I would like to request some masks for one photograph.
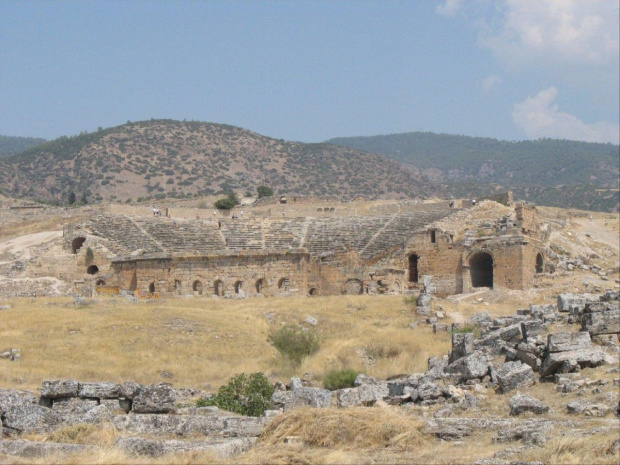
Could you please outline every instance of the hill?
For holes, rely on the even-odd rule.
[[[46,142],[46,140],[41,138],[21,137],[6,136],[0,135],[0,157],[11,155],[11,154],[15,154]]]
[[[513,142],[487,138],[417,132],[398,134],[330,139],[329,143],[380,154],[418,168],[420,173],[437,182],[448,183],[448,188],[454,195],[479,196],[481,191],[510,188],[515,190],[517,197],[526,198],[539,204],[601,210],[612,210],[618,207],[618,186],[620,149],[618,145],[547,139]]]
[[[236,127],[211,123],[153,120],[133,123],[72,137],[63,137],[29,149],[6,159],[0,170],[5,192],[12,195],[44,199],[62,199],[73,191],[80,197],[85,194],[90,201],[125,199],[152,196],[158,198],[217,194],[232,191],[255,191],[256,187],[263,184],[270,186],[278,193],[293,193],[305,195],[336,195],[347,199],[359,195],[402,198],[431,195],[436,192],[436,186],[415,172],[405,170],[396,162],[374,154],[325,143],[307,144],[273,139]]]

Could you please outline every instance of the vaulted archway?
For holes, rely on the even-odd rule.
[[[469,260],[472,287],[476,288],[481,287],[486,287],[493,288],[493,258],[488,252],[476,252]]]

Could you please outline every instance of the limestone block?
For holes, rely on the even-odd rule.
[[[161,384],[155,385],[144,386],[133,400],[132,405],[132,411],[135,413],[169,413],[174,411],[175,407],[175,396],[174,389],[170,386],[166,384]]]
[[[59,398],[77,397],[79,387],[79,383],[74,380],[53,380],[49,381],[43,381],[42,385],[41,396],[54,399]]]
[[[63,398],[61,399],[55,399],[52,406],[53,413],[56,413],[59,418],[64,421],[64,418],[82,414],[97,406],[100,403],[96,400],[77,398]]]
[[[446,372],[459,375],[462,380],[466,380],[484,377],[488,372],[489,356],[485,351],[477,350],[467,356],[463,357],[448,365],[445,370]]]
[[[543,361],[540,371],[541,377],[549,376],[554,374],[561,368],[563,364],[567,363],[574,366],[578,365],[582,368],[587,367],[594,367],[602,365],[605,363],[605,359],[603,351],[597,348],[589,348],[580,350],[551,353],[547,355]]]
[[[529,320],[521,322],[521,327],[523,336],[526,340],[535,338],[538,336],[542,335],[547,331],[547,327],[542,321],[538,320]]]
[[[292,395],[284,405],[284,411],[303,406],[307,406],[317,408],[328,407],[331,403],[332,393],[328,390],[317,388],[300,388],[292,391]]]
[[[357,387],[353,388],[349,388],[341,389],[337,391],[337,403],[338,407],[348,407],[357,406],[361,405],[361,402],[359,393],[359,389]]]
[[[520,388],[528,387],[536,383],[536,380],[534,372],[530,366],[519,362],[519,364],[500,368],[497,372],[497,378],[501,391],[504,393]],[[516,364],[518,362],[511,362]]]
[[[620,334],[620,310],[606,311],[589,313],[585,313],[582,318],[582,329],[589,332],[591,335],[610,334]]]
[[[214,453],[223,458],[228,458],[245,452],[251,448],[256,442],[256,438],[242,438],[220,439],[205,441],[156,440],[134,437],[122,437],[115,441],[114,446],[128,453],[142,456],[157,457],[174,453],[203,452],[209,452]]]
[[[120,386],[119,391],[119,397],[126,399],[131,400],[138,395],[143,386],[137,383],[131,381],[127,381],[122,385]]]
[[[557,307],[559,312],[570,312],[570,307],[577,308],[577,311],[582,312],[585,308],[586,303],[595,302],[599,302],[599,296],[594,294],[579,294],[566,293],[562,294],[559,294],[557,298]]]
[[[452,333],[452,349],[449,360],[451,363],[461,358],[471,354],[474,350],[474,337],[473,333]]]
[[[591,340],[589,332],[576,332],[578,333],[560,332],[562,333],[549,334],[546,353],[551,353],[587,349],[591,347]]]
[[[531,412],[537,414],[541,414],[549,412],[549,406],[543,402],[530,396],[526,395],[520,395],[518,394],[511,398],[509,405],[510,407],[510,415],[519,415],[525,412]]]
[[[78,397],[85,398],[95,398],[104,399],[117,398],[119,397],[120,385],[116,383],[106,382],[100,382],[96,383],[79,383],[78,393]]]
[[[474,343],[475,347],[492,346],[496,344],[498,340],[510,342],[516,342],[522,340],[521,323],[512,325],[493,331],[488,332]]]
[[[99,447],[95,446],[78,444],[67,444],[48,442],[41,442],[25,440],[18,440],[4,441],[0,440],[0,454],[25,458],[27,459],[42,458],[75,454],[99,450]]]

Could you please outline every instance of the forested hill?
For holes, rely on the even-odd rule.
[[[401,162],[414,165],[430,178],[442,182],[475,182],[494,183],[511,186],[530,185],[555,186],[565,184],[589,184],[610,188],[618,188],[620,149],[619,145],[545,139],[530,141],[511,142],[487,138],[417,132],[408,133],[361,137],[334,138],[327,142],[387,156]]]
[[[46,142],[46,140],[41,138],[21,137],[6,136],[0,135],[0,157],[15,154],[23,151]]]
[[[237,127],[212,123],[153,120],[132,123],[71,137],[62,137],[0,160],[0,184],[4,192],[10,195],[52,200],[66,199],[70,191],[91,201],[178,197],[252,191],[262,184],[272,187],[278,194],[291,193],[314,195],[329,195],[352,198],[360,194],[373,197],[404,198],[438,195],[437,186],[413,171],[405,169],[397,162],[375,154],[329,144],[307,144],[273,139]]]

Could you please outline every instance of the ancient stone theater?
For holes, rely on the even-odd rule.
[[[470,292],[481,287],[523,290],[528,288],[533,277],[544,270],[546,233],[541,229],[536,207],[520,203],[500,217],[488,218],[472,227],[463,226],[481,205],[455,208],[454,202],[424,203],[411,211],[385,212],[372,215],[280,217],[274,216],[260,217],[171,220],[165,217],[141,217],[122,215],[99,215],[76,227],[64,240],[67,253],[74,261],[67,264],[65,279],[72,276],[77,282],[103,289],[109,287],[131,292],[157,294],[163,296],[203,295],[217,297],[239,297],[290,295],[309,296],[351,294],[399,294],[418,287],[422,275],[432,275],[437,294],[441,296]]]

